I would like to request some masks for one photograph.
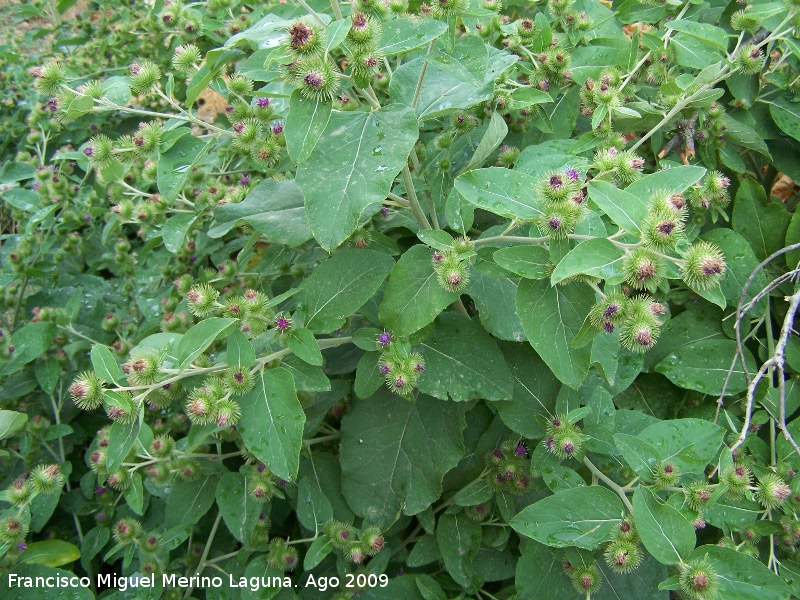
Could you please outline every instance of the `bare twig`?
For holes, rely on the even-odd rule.
[[[724,404],[724,397],[737,362],[741,359],[743,371],[747,382],[750,383],[750,374],[744,359],[743,344],[740,325],[744,316],[757,302],[754,298],[745,305],[745,299],[753,282],[758,275],[767,265],[778,257],[786,253],[800,248],[800,243],[796,243],[778,250],[762,261],[752,272],[744,284],[737,304],[736,317],[734,328],[736,336],[737,350],[724,382],[718,399],[715,417],[713,422],[717,423],[721,408]],[[782,284],[785,280],[782,276],[769,285],[756,296],[760,299],[765,295],[769,294],[774,288],[775,284],[779,279]],[[800,274],[800,264],[790,272],[790,278]],[[765,323],[768,328],[769,323]]]
[[[793,327],[794,319],[800,305],[800,290],[788,298],[790,304],[773,355],[765,361],[748,386],[746,397],[747,401],[743,426],[739,436],[731,448],[732,453],[745,442],[750,427],[756,388],[765,375],[775,367],[777,371],[779,386],[779,413],[778,426],[785,438],[800,456],[800,449],[786,428],[785,417],[785,388],[784,384],[785,372],[785,350],[788,339]]]

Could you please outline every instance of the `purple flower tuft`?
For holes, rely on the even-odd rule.
[[[564,183],[562,177],[559,175],[554,175],[550,177],[549,182],[550,188],[555,191],[562,190]]]
[[[303,77],[303,82],[308,86],[316,90],[320,89],[324,85],[324,80],[323,75],[316,71],[311,71]]]
[[[378,341],[380,345],[385,346],[389,344],[392,340],[392,333],[385,330],[380,335],[379,333],[379,337]]]
[[[270,102],[269,98],[265,97],[261,97],[257,99],[257,106],[261,108],[265,108],[269,106]]]

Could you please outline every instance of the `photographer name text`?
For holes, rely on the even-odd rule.
[[[159,578],[154,574],[122,576],[111,574],[98,574],[94,580],[97,588],[110,588],[124,591],[135,588],[155,588],[158,583],[165,588],[186,588],[191,587],[204,589],[235,588],[247,589],[252,592],[270,588],[297,587],[288,576],[237,577],[230,574],[226,577],[214,576],[181,576],[174,574],[161,574]],[[62,575],[54,576],[21,576],[10,572],[7,579],[9,588],[27,589],[40,588],[48,589],[67,588],[90,588],[93,584],[89,577],[83,577]],[[338,588],[342,582],[346,588],[385,587],[388,583],[388,575],[346,574],[341,580],[337,577],[315,577],[309,574],[302,583],[303,587],[313,587],[320,591]]]

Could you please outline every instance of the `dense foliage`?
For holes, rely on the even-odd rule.
[[[388,599],[513,598],[781,599],[800,596],[800,384],[800,341],[794,333],[800,237],[795,181],[800,181],[800,1],[742,3],[732,0],[434,0],[339,0],[92,2],[61,0],[10,5],[0,59],[3,89],[0,287],[0,589],[14,576],[87,576],[88,588],[19,590],[20,598],[384,598]],[[154,573],[156,588],[124,588]]]

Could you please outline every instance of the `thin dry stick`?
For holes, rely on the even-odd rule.
[[[780,337],[773,356],[778,371],[779,381],[779,417],[778,428],[782,433],[786,441],[790,443],[797,454],[800,455],[800,448],[791,435],[786,426],[785,401],[785,379],[784,375],[785,361],[785,348],[790,334],[793,330],[793,323],[800,304],[800,292],[796,292],[791,298],[789,309],[785,318]]]
[[[743,344],[741,334],[740,325],[745,313],[749,311],[752,307],[752,301],[745,307],[744,302],[750,287],[757,276],[768,264],[776,258],[790,251],[800,249],[800,242],[783,248],[777,251],[768,257],[757,266],[750,275],[744,285],[738,301],[736,313],[736,321],[734,325],[734,329],[736,334],[737,350],[722,387],[720,395],[717,402],[717,407],[715,417],[713,423],[717,423],[720,411],[724,403],[724,396],[737,363],[740,359],[742,361],[743,369],[747,383],[750,384],[750,374],[744,361]],[[799,266],[791,272],[798,273]]]
[[[745,441],[750,427],[756,388],[762,379],[772,368],[776,368],[779,382],[783,382],[784,376],[785,357],[784,352],[790,334],[793,328],[794,319],[800,304],[800,291],[789,297],[790,303],[773,355],[763,364],[747,388],[747,400],[744,423],[739,436],[731,448],[733,454]],[[779,399],[779,421],[778,425],[787,441],[792,444],[796,452],[800,455],[800,449],[794,441],[786,428],[785,419],[785,396],[781,395]]]

